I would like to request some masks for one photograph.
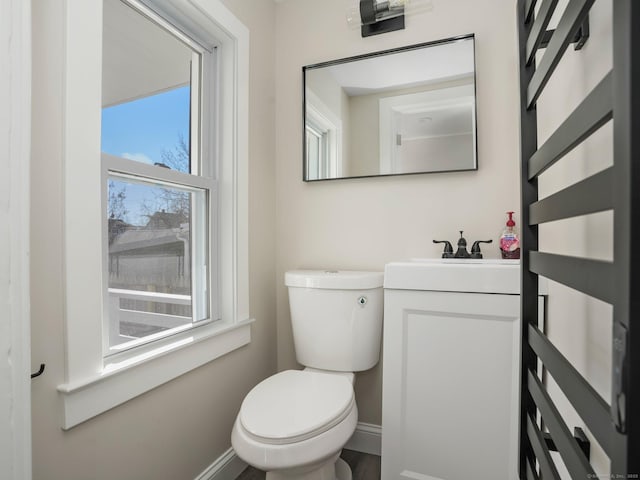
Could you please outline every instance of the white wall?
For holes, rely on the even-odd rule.
[[[29,234],[28,223],[29,201],[29,128],[30,82],[31,78],[30,51],[29,3],[18,0],[0,0],[0,106],[0,205],[0,478],[7,480],[30,480],[31,473],[29,319]]]
[[[515,2],[503,0],[434,0],[434,11],[407,17],[405,30],[362,39],[359,30],[349,30],[345,18],[347,4],[342,0],[287,0],[277,5],[276,26],[276,64],[277,272],[278,366],[279,370],[296,367],[290,324],[287,293],[283,283],[284,271],[301,267],[382,270],[386,262],[414,257],[435,257],[441,250],[430,242],[434,238],[456,240],[459,230],[464,230],[468,240],[493,238],[496,242],[505,222],[507,210],[519,210],[518,173],[519,169],[518,96]],[[476,33],[477,88],[479,171],[470,172],[302,183],[302,66],[364,53],[435,40],[468,33]],[[356,392],[361,421],[379,424],[381,417],[381,370],[379,366],[357,376]],[[486,249],[486,257],[498,257],[496,243]]]
[[[473,134],[458,134],[404,141],[399,151],[399,171],[406,172],[427,171],[443,171],[469,168],[472,164],[474,153]]]
[[[243,397],[258,382],[275,371],[275,262],[274,119],[274,36],[275,8],[271,0],[228,0],[227,5],[250,30],[249,221],[250,315],[257,320],[252,326],[252,343],[65,432],[60,427],[61,402],[55,388],[64,381],[63,305],[62,231],[63,199],[62,166],[65,157],[62,148],[62,57],[64,37],[64,2],[60,0],[33,2],[33,33],[34,55],[32,174],[31,178],[32,288],[33,363],[47,362],[47,373],[33,384],[33,470],[35,480],[193,479],[230,447],[231,428]]]
[[[586,378],[606,401],[610,402],[612,306],[551,281],[549,288],[548,335],[557,347]],[[543,143],[548,137],[596,85],[612,67],[612,0],[602,0],[595,3],[590,14],[590,38],[582,50],[576,52],[570,47],[551,79],[538,103],[539,146]],[[551,223],[540,227],[540,250],[555,253],[613,261],[613,216],[610,211],[578,218]],[[612,141],[612,122],[609,122],[583,144],[541,176],[539,182],[540,197],[544,197],[556,191],[612,165],[613,146]],[[552,379],[549,377],[548,386],[550,393],[570,428],[584,425]],[[592,461],[598,474],[609,477],[608,460],[592,436]],[[555,25],[566,2],[560,2],[551,26]],[[565,478],[570,478],[565,471]]]
[[[328,69],[314,69],[308,70],[306,88],[315,94],[325,107],[329,109],[333,116],[337,118],[342,118],[342,97],[343,93],[342,89]]]

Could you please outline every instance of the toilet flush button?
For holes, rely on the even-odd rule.
[[[364,306],[367,302],[367,297],[365,296],[360,296],[357,301],[359,305]]]

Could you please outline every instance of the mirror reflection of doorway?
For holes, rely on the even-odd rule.
[[[436,100],[430,99],[430,91],[419,94],[401,95],[380,100],[380,130],[381,134],[380,151],[380,172],[396,174],[423,171],[447,171],[463,169],[476,156],[474,140],[475,120],[473,96],[464,95],[456,96],[449,99]]]

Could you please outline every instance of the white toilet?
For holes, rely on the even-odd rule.
[[[297,270],[285,273],[285,283],[288,287],[292,326],[297,359],[306,369],[283,371],[266,379],[252,389],[243,401],[232,432],[232,444],[238,456],[252,466],[267,472],[267,480],[293,479],[304,480],[351,480],[351,472],[348,466],[339,456],[343,447],[355,431],[357,414],[353,388],[354,372],[370,369],[379,361],[383,311],[383,272]]]

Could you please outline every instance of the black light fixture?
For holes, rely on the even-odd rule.
[[[352,28],[361,28],[362,37],[368,37],[368,36],[400,30],[405,28],[405,16],[433,11],[433,0],[359,0],[359,6],[352,6],[347,9],[347,23]]]
[[[359,6],[361,22],[361,29],[362,37],[366,37],[383,33],[404,29],[405,27],[405,4],[404,0],[360,0]]]

